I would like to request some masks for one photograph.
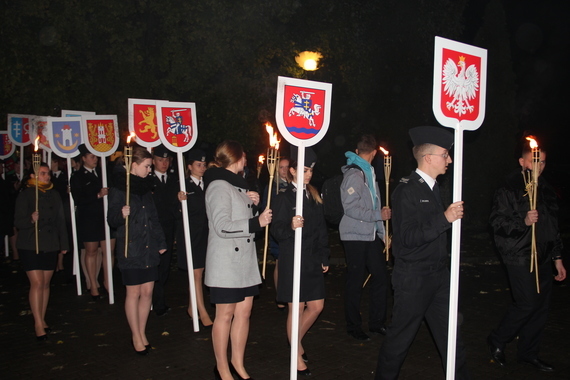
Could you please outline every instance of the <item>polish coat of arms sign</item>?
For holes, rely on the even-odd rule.
[[[82,141],[82,133],[81,129],[82,117],[47,117],[47,133],[49,140],[51,149],[59,156],[64,158],[76,156],[79,153],[78,148]]]
[[[479,128],[484,120],[485,112],[487,56],[487,50],[440,37],[435,37],[434,76],[433,99],[433,111],[439,123],[445,126],[454,128],[460,123],[462,128],[466,130],[475,130]]]
[[[15,146],[12,142],[8,135],[8,131],[0,131],[0,159],[5,159],[10,157],[14,152],[16,147]]]
[[[196,142],[198,133],[197,129],[196,112],[195,103],[159,101],[157,101],[156,105],[158,128],[158,132],[160,137],[160,141],[170,150],[176,152],[184,152],[190,149]]]
[[[8,114],[7,119],[8,131],[8,135],[12,142],[13,143],[18,146],[26,146],[32,143],[31,135],[31,120],[36,116],[30,115]]]
[[[302,145],[306,147],[314,145],[322,139],[327,132],[330,122],[330,113],[332,94],[332,84],[285,77],[279,77],[278,82],[276,108],[276,120],[278,128],[282,136],[290,143],[297,146]]]
[[[116,115],[95,115],[97,116],[85,117],[82,118],[82,134],[84,137],[84,142],[88,150],[96,156],[105,157],[112,155],[117,150],[119,143],[118,124]]]
[[[135,133],[137,144],[148,148],[157,146],[161,143],[158,131],[158,125],[156,105],[157,100],[128,98],[129,131]]]

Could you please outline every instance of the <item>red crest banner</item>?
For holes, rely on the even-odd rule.
[[[188,150],[195,144],[197,137],[197,129],[195,103],[174,102],[162,101],[156,101],[158,129],[160,140],[169,150],[177,152],[184,152]]]
[[[109,156],[115,152],[119,144],[119,139],[117,117],[116,115],[97,115],[95,116],[82,118],[82,131],[84,138],[84,142],[89,151],[95,155],[104,157]]]

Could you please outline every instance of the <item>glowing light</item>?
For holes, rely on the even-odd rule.
[[[323,57],[320,53],[316,52],[304,51],[299,54],[295,59],[298,65],[307,71],[314,71],[318,69],[318,61]]]
[[[380,146],[379,148],[383,153],[383,154],[387,156],[388,154],[389,156],[389,151],[385,150],[384,148]]]
[[[266,123],[265,126],[266,126],[266,130],[269,135],[269,141],[270,147],[274,147],[278,151],[279,147],[280,140],[278,140],[278,136],[276,132],[275,134],[273,128],[270,123]]]
[[[135,132],[131,132],[127,138],[127,144],[130,144],[132,139],[134,139],[136,135]]]
[[[538,144],[536,140],[535,141],[535,136],[534,136],[530,135],[532,136],[527,136],[526,139],[527,140],[529,141],[529,144],[532,149],[536,149],[538,148]]]
[[[37,152],[39,148],[39,142],[40,138],[41,137],[37,136],[34,142],[34,152]]]
[[[263,165],[263,164],[265,160],[265,159],[264,155],[259,155],[258,162]]]

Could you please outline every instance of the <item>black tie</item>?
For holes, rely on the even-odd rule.
[[[202,190],[203,190],[202,181],[199,181],[198,185],[201,189]]]
[[[436,198],[437,202],[441,204],[441,198],[439,184],[436,182],[433,188],[433,192]]]
[[[165,176],[163,173],[162,178],[162,183],[165,184],[166,180],[165,181]]]

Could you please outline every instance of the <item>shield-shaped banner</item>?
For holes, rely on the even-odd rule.
[[[196,142],[198,132],[197,128],[195,103],[158,101],[156,103],[157,118],[160,141],[170,150],[176,152],[184,152],[190,149]]]
[[[8,135],[8,131],[0,131],[0,159],[5,159],[10,157],[14,152],[15,151],[16,147],[12,142]]]
[[[158,126],[156,104],[158,100],[138,99],[128,98],[129,131],[135,133],[137,144],[148,148],[156,146],[160,144],[160,138],[158,132]]]
[[[82,121],[82,117],[48,117],[48,123],[47,127],[48,133],[48,138],[50,142],[50,146],[57,155],[64,158],[77,156],[78,152],[78,148],[82,141],[81,125]]]
[[[8,135],[11,140],[15,145],[20,146],[25,146],[29,145],[32,141],[31,136],[30,122],[34,115],[28,115],[8,114],[7,119],[8,131]]]
[[[44,150],[50,152],[52,151],[49,142],[47,135],[47,117],[41,116],[34,116],[31,120],[32,132],[31,137],[32,141],[35,141],[36,137],[39,137],[39,147]]]
[[[330,114],[332,94],[332,84],[285,77],[279,77],[278,81],[276,111],[276,119],[277,125],[282,136],[290,143],[297,146],[302,145],[307,147],[315,144],[321,140],[327,132],[330,121]]]
[[[475,130],[480,127],[484,119],[485,113],[486,84],[487,50],[435,36],[434,84],[433,91],[433,111],[439,123],[445,126],[455,128],[459,122],[464,130]]]
[[[112,155],[117,150],[119,143],[119,138],[117,116],[115,115],[95,115],[97,116],[86,117],[82,117],[82,134],[84,142],[88,150],[96,156],[105,157]]]
[[[87,116],[91,116],[96,115],[96,113],[92,111],[88,111],[68,110],[61,110],[61,117],[74,117]]]

